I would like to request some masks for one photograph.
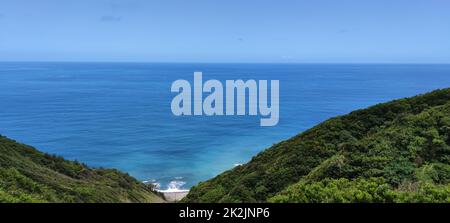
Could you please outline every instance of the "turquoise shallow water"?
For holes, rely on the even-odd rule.
[[[251,157],[272,144],[295,135],[331,117],[393,99],[410,96],[440,88],[450,87],[450,65],[316,64],[151,64],[129,63],[0,63],[0,134],[34,146],[43,151],[57,154],[69,159],[75,159],[97,167],[113,167],[129,173],[139,179],[159,183],[163,189],[170,185],[179,188],[188,188],[238,164],[247,162]],[[171,83],[178,79],[193,80],[193,71],[202,71],[204,80],[215,79],[223,81],[230,79],[280,80],[280,123],[273,127],[259,127],[259,117],[248,116],[194,117],[176,117],[171,112],[170,103],[175,94],[170,92]]]

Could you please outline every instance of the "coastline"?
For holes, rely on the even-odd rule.
[[[154,186],[155,187],[155,191],[163,195],[163,198],[168,202],[177,202],[184,198],[188,194],[190,190],[188,189],[182,189],[182,186],[186,184],[186,182],[182,181],[181,182],[182,177],[177,177],[173,180],[167,185],[167,189],[160,189],[161,186],[159,182],[156,182],[156,180],[153,180],[141,181],[145,184],[150,184]]]
[[[189,192],[189,190],[157,190],[158,192],[163,194],[165,200],[169,202],[177,202],[184,198]]]

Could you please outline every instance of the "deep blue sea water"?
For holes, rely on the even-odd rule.
[[[450,87],[450,65],[316,64],[158,64],[124,63],[0,63],[0,134],[34,146],[40,150],[60,155],[68,159],[75,159],[97,167],[113,167],[129,173],[141,180],[148,180],[160,183],[164,189],[172,180],[188,188],[238,164],[247,162],[252,156],[275,143],[293,136],[329,118],[382,102],[427,92],[439,88]],[[170,104],[175,94],[170,92],[171,83],[178,79],[193,80],[193,71],[203,71],[203,79],[233,80],[237,79],[280,80],[280,123],[273,127],[259,127],[259,117],[249,116],[177,117],[172,114]]]

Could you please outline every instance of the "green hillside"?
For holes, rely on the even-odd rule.
[[[249,163],[235,168],[192,188],[184,202],[351,202],[450,202],[450,88],[410,98],[398,100],[374,106],[367,109],[355,111],[347,115],[330,119],[299,135],[277,144],[255,156]]]
[[[143,184],[128,175],[112,169],[92,169],[83,164],[76,162],[64,160],[63,158],[42,153],[31,147],[21,144],[0,135],[0,202],[109,202],[164,202],[150,187]]]

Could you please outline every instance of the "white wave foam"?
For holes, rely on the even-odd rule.
[[[141,183],[147,184],[151,184],[156,182],[156,180],[152,179],[148,180],[141,181],[143,182]]]
[[[149,179],[151,180],[146,180],[141,182],[148,185],[153,185],[154,187],[154,189],[158,190],[161,186],[159,182],[155,182],[157,181],[154,179]]]
[[[157,191],[165,193],[172,192],[187,192],[190,190],[184,189],[181,188],[186,184],[186,182],[178,180],[173,180],[167,185],[167,189],[163,190],[158,189]]]

